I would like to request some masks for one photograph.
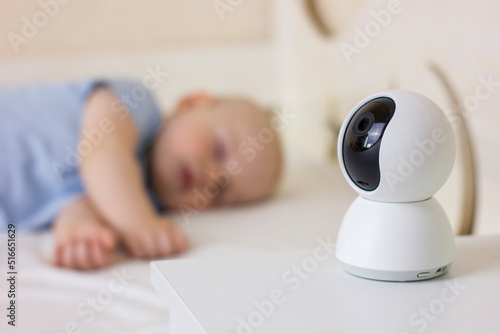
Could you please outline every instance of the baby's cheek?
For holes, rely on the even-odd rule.
[[[168,154],[176,154],[176,156],[179,152],[183,152],[186,150],[190,150],[192,145],[190,136],[185,133],[179,129],[172,129],[164,139],[163,145],[167,150]]]
[[[184,206],[184,209],[191,208],[198,211],[211,207],[213,204],[213,200],[207,196],[201,195],[203,189],[199,189],[198,193],[192,190],[186,193],[178,193],[180,192],[171,193],[170,206],[176,209],[181,210]]]
[[[212,147],[213,145],[211,139],[200,134],[197,134],[192,136],[187,137],[179,144],[178,149],[183,155],[189,157],[189,158],[204,157],[212,151]]]

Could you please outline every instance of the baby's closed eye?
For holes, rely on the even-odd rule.
[[[226,147],[224,141],[220,138],[216,138],[214,142],[213,150],[213,154],[216,159],[220,162],[225,160],[227,153]]]

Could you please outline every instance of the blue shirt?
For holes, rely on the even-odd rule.
[[[8,223],[15,223],[18,230],[35,230],[47,227],[61,210],[71,201],[83,195],[85,191],[79,174],[78,165],[82,156],[94,145],[98,145],[113,128],[112,120],[102,121],[98,129],[90,129],[82,134],[82,141],[79,143],[84,106],[89,95],[97,86],[106,85],[128,109],[128,114],[118,103],[114,106],[121,117],[131,117],[139,133],[139,145],[136,153],[142,167],[144,180],[146,181],[145,164],[145,153],[161,127],[161,114],[152,93],[139,83],[121,80],[111,81],[90,80],[80,82],[38,85],[0,88],[0,231],[6,231]]]

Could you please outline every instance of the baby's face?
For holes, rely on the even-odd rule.
[[[271,127],[269,115],[251,104],[236,100],[224,100],[216,101],[205,96],[201,100],[181,105],[172,117],[166,121],[153,149],[152,164],[152,174],[155,191],[161,202],[168,207],[174,209],[186,209],[191,208],[197,210],[216,205],[229,205],[255,201],[270,195],[280,174],[281,166],[281,152],[279,139]]]

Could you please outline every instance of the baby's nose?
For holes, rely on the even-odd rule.
[[[221,168],[219,162],[212,159],[208,159],[204,161],[202,173],[204,183],[212,182],[217,183],[219,176]]]

